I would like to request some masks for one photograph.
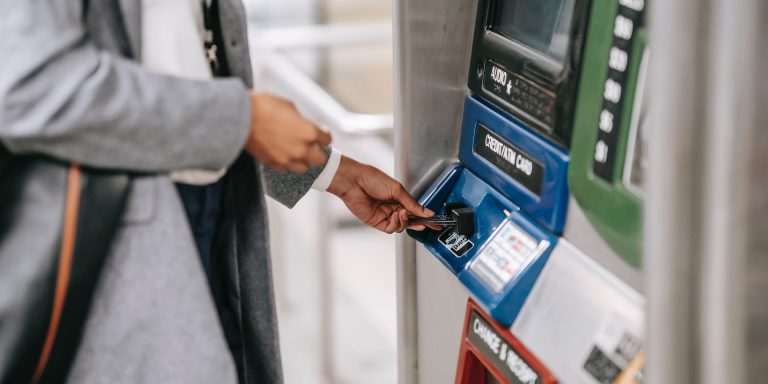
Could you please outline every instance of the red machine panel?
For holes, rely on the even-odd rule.
[[[553,384],[558,382],[555,376],[514,337],[509,330],[495,323],[472,299],[468,300],[456,378],[456,384],[495,384],[499,383],[520,384]]]

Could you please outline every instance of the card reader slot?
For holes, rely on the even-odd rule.
[[[445,213],[436,215],[430,218],[409,217],[409,225],[426,225],[433,229],[445,227],[455,227],[458,234],[467,237],[473,236],[475,229],[475,219],[474,210],[465,206],[463,203],[446,203],[445,206],[457,208],[444,209]]]

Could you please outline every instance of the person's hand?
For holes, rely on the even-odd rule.
[[[351,212],[364,223],[372,227],[387,233],[401,232],[408,227],[409,216],[430,217],[434,216],[434,212],[419,205],[400,183],[374,167],[360,163],[345,156],[342,156],[339,167],[329,187],[328,191],[341,198]],[[416,230],[424,230],[424,225],[410,227]]]
[[[268,94],[252,92],[250,96],[251,112],[251,132],[244,146],[249,153],[264,164],[278,171],[284,171],[288,170],[300,173],[306,172],[310,166],[318,166],[326,163],[326,155],[322,147],[329,145],[331,141],[330,133],[321,129],[301,116],[292,103],[284,99]]]

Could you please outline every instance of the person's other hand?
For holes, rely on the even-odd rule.
[[[364,223],[372,227],[387,233],[401,232],[408,227],[409,216],[430,217],[434,216],[434,212],[419,205],[400,183],[374,167],[360,163],[345,156],[342,156],[338,169],[329,187],[328,191],[341,198],[351,212]],[[416,230],[424,230],[424,225],[410,227]]]
[[[244,146],[249,153],[264,164],[278,171],[284,171],[288,170],[300,173],[306,172],[310,166],[317,166],[325,164],[326,156],[323,148],[331,143],[331,137],[328,132],[319,128],[311,122],[301,116],[290,101],[269,94],[250,92],[251,116],[251,132]]]

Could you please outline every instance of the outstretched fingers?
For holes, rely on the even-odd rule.
[[[409,212],[410,214],[421,217],[431,217],[435,215],[434,212],[420,205],[408,192],[402,185],[398,183],[398,185],[395,189],[393,196],[394,200]]]

